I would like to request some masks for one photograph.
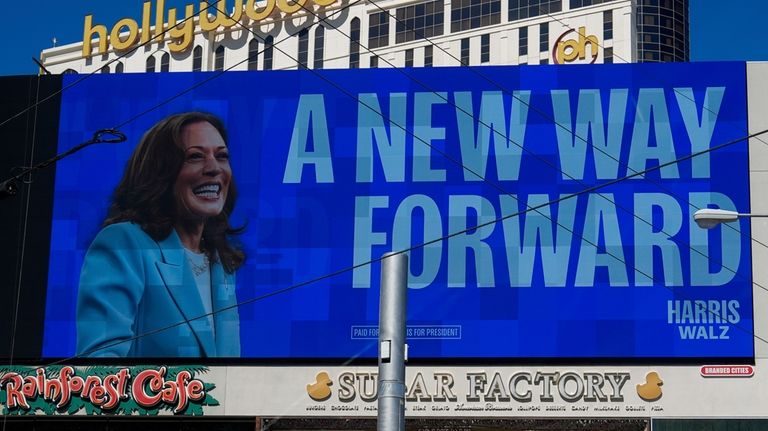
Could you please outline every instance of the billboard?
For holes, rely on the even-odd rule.
[[[171,351],[127,348],[117,356],[207,356],[203,332],[239,339],[238,351],[219,348],[217,356],[263,359],[363,358],[376,356],[379,263],[368,264],[388,251],[408,250],[410,258],[407,320],[410,358],[447,359],[644,359],[750,358],[754,357],[750,235],[748,221],[709,230],[700,229],[691,218],[697,208],[714,207],[749,212],[748,152],[745,141],[705,153],[707,149],[745,136],[747,129],[745,67],[742,63],[341,70],[102,75],[90,77],[62,95],[59,143],[60,152],[88,139],[95,130],[116,126],[130,138],[125,144],[94,146],[57,166],[43,352],[45,358],[114,353],[108,346],[152,338],[160,345],[186,337],[202,346]],[[131,264],[115,260],[100,267],[103,277],[117,276],[122,282],[99,284],[84,301],[82,270],[86,253],[102,227],[112,197],[135,147],[148,129],[171,114],[201,110],[221,118],[226,128],[228,159],[238,196],[229,224],[246,229],[236,238],[248,259],[228,280],[232,301],[190,309],[166,292],[169,283],[196,293],[190,270],[171,283],[161,269],[143,261],[142,276],[127,282],[119,277]],[[124,330],[93,350],[77,351],[85,327],[92,334],[108,333],[121,324]],[[98,303],[101,320],[76,323],[88,301]],[[169,313],[155,320],[136,317],[158,300]],[[226,326],[215,319],[238,303],[235,326]],[[144,247],[163,255],[163,238]],[[114,245],[123,258],[135,246]],[[167,317],[179,313],[192,323]],[[627,180],[621,178],[661,166]]]

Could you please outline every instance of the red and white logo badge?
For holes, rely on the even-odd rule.
[[[752,377],[754,374],[754,367],[750,365],[708,365],[700,367],[700,374],[704,377]]]

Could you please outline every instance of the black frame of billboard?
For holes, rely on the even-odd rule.
[[[0,284],[3,288],[0,315],[4,317],[0,323],[0,359],[17,363],[41,356],[43,322],[45,309],[45,295],[48,271],[48,246],[50,236],[55,165],[33,174],[31,183],[19,183],[18,194],[0,201],[0,238],[3,238],[0,254]],[[3,155],[0,159],[0,182],[18,173],[18,169],[55,156],[57,147],[60,101],[59,93],[62,87],[62,76],[17,76],[0,78],[0,92],[3,96],[0,106],[0,121],[10,120],[0,128]],[[42,103],[37,102],[50,97]]]
[[[137,365],[141,364],[272,365],[376,365],[377,358],[97,358],[60,358],[42,357],[42,350],[50,251],[55,170],[53,165],[32,175],[32,183],[20,183],[18,195],[0,201],[0,286],[3,290],[0,305],[0,362],[18,365],[65,364],[80,365]],[[0,182],[12,176],[21,168],[56,156],[58,145],[59,121],[62,85],[62,76],[18,76],[0,78],[0,91],[4,96],[0,103],[0,122],[15,117],[0,127],[0,142],[3,146],[3,155],[0,159]],[[755,364],[755,357],[689,357],[681,358],[659,357],[628,357],[556,358],[530,357],[524,358],[488,357],[484,358],[412,358],[407,362],[412,365],[641,365],[746,364]]]

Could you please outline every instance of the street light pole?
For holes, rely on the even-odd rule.
[[[705,208],[696,211],[693,216],[695,222],[703,229],[710,229],[715,227],[721,223],[728,223],[736,221],[740,218],[768,217],[768,214],[758,214],[740,213],[728,210]]]
[[[408,256],[404,253],[388,253],[383,256],[382,261],[379,322],[378,397],[377,427],[378,431],[405,431],[404,409],[405,399],[405,363],[407,353],[405,341],[406,337],[406,300],[408,265]]]

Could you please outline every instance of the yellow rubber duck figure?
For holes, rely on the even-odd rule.
[[[329,387],[332,383],[332,382],[327,372],[321,372],[316,375],[316,382],[311,384],[307,384],[307,393],[313,400],[318,401],[322,401],[327,399],[331,396],[331,391]]]
[[[637,394],[645,401],[657,401],[662,395],[661,385],[663,385],[663,382],[657,372],[653,371],[646,374],[646,383],[636,385]]]

